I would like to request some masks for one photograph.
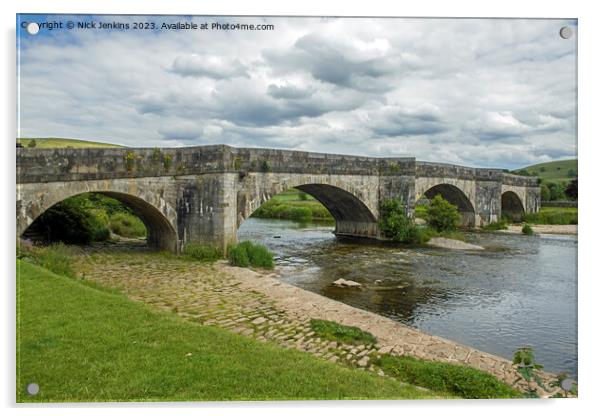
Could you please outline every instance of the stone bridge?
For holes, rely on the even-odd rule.
[[[457,206],[462,215],[462,224],[468,227],[484,225],[499,220],[504,212],[513,216],[540,210],[540,193],[536,178],[508,174],[499,169],[477,168],[417,161],[413,158],[378,158],[268,149],[236,148],[223,145],[173,148],[40,149],[17,148],[17,233],[20,237],[40,214],[62,200],[86,192],[101,193],[121,201],[130,207],[146,224],[149,245],[162,249],[178,251],[188,242],[214,243],[224,247],[236,241],[237,229],[260,205],[286,189],[297,188],[313,196],[325,206],[336,220],[335,235],[381,239],[378,224],[381,201],[398,198],[406,207],[408,216],[412,216],[417,202],[439,194]]]

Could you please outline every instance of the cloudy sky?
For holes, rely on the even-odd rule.
[[[509,168],[576,156],[576,35],[566,41],[559,36],[561,26],[577,27],[575,20],[507,20],[355,18],[261,18],[78,16],[22,16],[21,21],[126,22],[171,23],[175,22],[273,24],[273,31],[215,30],[42,30],[34,36],[19,28],[19,136],[79,138],[141,147],[198,145],[224,143],[236,146],[269,147],[376,156],[413,156],[420,160]]]

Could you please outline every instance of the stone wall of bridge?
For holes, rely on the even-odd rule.
[[[336,220],[336,235],[382,239],[378,227],[381,203],[388,199],[398,199],[406,206],[407,216],[413,216],[416,201],[425,196],[430,199],[439,193],[458,206],[465,226],[477,226],[500,220],[506,200],[506,209],[520,207],[528,212],[538,211],[540,202],[539,189],[535,178],[507,174],[498,169],[481,169],[445,164],[419,162],[412,158],[378,158],[268,149],[245,149],[218,145],[212,146],[170,149],[26,149],[17,149],[17,230],[18,236],[44,211],[64,199],[85,192],[100,192],[120,200],[132,208],[145,223],[149,232],[149,243],[160,248],[178,250],[188,242],[215,243],[224,247],[236,241],[236,230],[259,206],[275,195],[290,188],[297,188],[312,195],[328,209]]]

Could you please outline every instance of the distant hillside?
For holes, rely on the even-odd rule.
[[[112,144],[97,142],[83,140],[59,138],[35,138],[37,148],[110,148],[123,147],[123,146]],[[17,140],[23,147],[27,147],[32,138],[18,138]]]
[[[526,171],[530,174],[535,175],[542,179],[542,181],[551,182],[567,182],[573,179],[577,176],[578,159],[572,159],[570,160],[565,160],[555,161],[538,164],[515,170],[514,173],[518,173]]]

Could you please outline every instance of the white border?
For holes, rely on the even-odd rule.
[[[596,182],[600,180],[600,108],[599,104],[601,64],[600,60],[602,16],[596,13],[591,2],[560,1],[528,2],[521,0],[506,0],[495,3],[469,0],[401,2],[374,0],[352,4],[346,1],[305,0],[296,4],[284,1],[224,1],[209,4],[201,1],[173,0],[169,1],[133,0],[110,1],[106,0],[68,1],[21,0],[17,2],[2,2],[2,63],[1,68],[4,93],[0,103],[4,136],[2,140],[3,197],[2,212],[3,246],[1,251],[4,269],[2,313],[3,317],[1,400],[6,414],[80,415],[85,405],[29,407],[15,406],[15,345],[15,286],[14,282],[15,188],[16,77],[15,72],[15,13],[24,13],[190,14],[285,15],[341,15],[459,17],[546,17],[579,19],[579,165],[581,190],[579,228],[579,375],[580,398],[575,400],[525,401],[473,401],[323,402],[213,403],[194,403],[146,405],[136,404],[107,404],[84,410],[89,415],[142,413],[149,415],[164,415],[166,411],[187,414],[211,413],[232,414],[241,412],[260,415],[285,413],[304,415],[309,412],[328,413],[363,414],[373,409],[379,412],[412,412],[468,415],[477,414],[499,415],[524,411],[549,414],[588,413],[595,408],[601,370],[599,322],[602,287],[596,250],[599,244],[599,219],[601,206],[600,187]]]

